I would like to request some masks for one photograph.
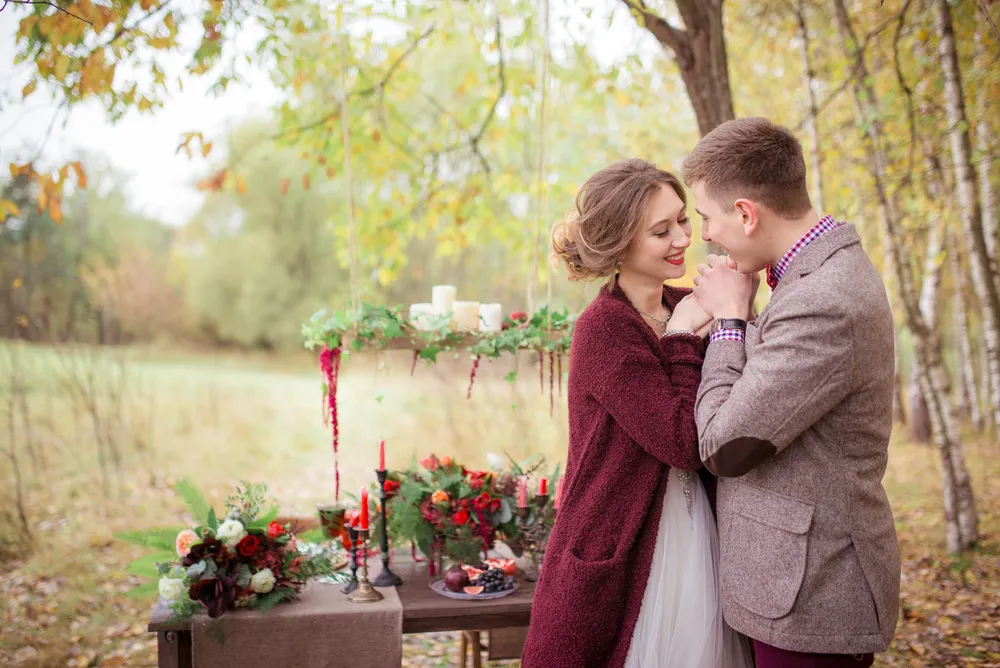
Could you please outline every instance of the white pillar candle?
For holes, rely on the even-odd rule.
[[[416,303],[410,305],[409,316],[409,320],[412,326],[418,330],[426,330],[436,314],[435,310],[432,304],[428,303]]]
[[[501,304],[497,303],[480,304],[480,323],[479,328],[483,331],[496,332],[501,331],[503,317]]]
[[[471,330],[478,330],[479,326],[479,319],[480,303],[471,301],[455,301],[453,304],[453,317],[452,322],[454,326],[460,329]]]
[[[453,305],[455,301],[457,292],[455,286],[447,285],[432,286],[432,302],[434,310],[439,316],[453,312]]]

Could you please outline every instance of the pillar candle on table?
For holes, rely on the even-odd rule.
[[[480,319],[479,328],[481,331],[498,332],[502,330],[503,313],[501,304],[497,303],[489,303],[487,304],[481,304],[479,310]]]
[[[385,460],[385,441],[380,439],[379,444],[379,464],[378,471],[386,471]]]
[[[434,305],[427,303],[415,303],[410,305],[409,315],[409,319],[413,327],[418,330],[427,330],[436,313]]]
[[[561,492],[564,478],[560,477],[557,481],[555,497],[554,502],[554,508],[558,510],[560,503]]]
[[[547,479],[543,477],[539,479],[538,492],[536,493],[540,496],[544,496],[547,495]]]
[[[432,287],[432,303],[435,314],[442,315],[452,313],[457,291],[455,287],[450,285],[440,285]]]
[[[453,324],[456,328],[475,331],[479,329],[480,307],[480,303],[472,301],[455,301],[453,304]]]
[[[527,483],[526,476],[521,476],[519,481],[518,496],[518,507],[527,507]]]
[[[368,530],[369,526],[369,518],[368,495],[368,490],[362,487],[360,498],[360,530]]]

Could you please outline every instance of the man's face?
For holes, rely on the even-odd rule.
[[[692,184],[696,210],[702,219],[702,239],[717,244],[736,262],[739,270],[743,273],[756,273],[765,267],[767,261],[760,258],[760,252],[753,237],[749,236],[744,226],[744,214],[737,208],[727,211],[722,203],[710,197],[706,192],[704,182],[699,181]]]

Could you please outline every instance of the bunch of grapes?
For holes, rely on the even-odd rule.
[[[499,592],[513,589],[515,578],[512,576],[505,576],[504,571],[500,568],[494,568],[486,571],[475,578],[474,585],[484,587],[483,593]]]

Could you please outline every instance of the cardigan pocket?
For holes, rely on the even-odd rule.
[[[730,596],[742,607],[766,619],[778,619],[790,613],[799,594],[805,575],[808,549],[808,531],[812,522],[814,506],[742,481],[729,503],[729,516],[722,542],[722,581]]]
[[[567,631],[566,640],[582,644],[586,649],[579,655],[588,657],[588,665],[600,665],[607,659],[617,640],[624,614],[627,595],[626,574],[627,550],[608,559],[593,561],[581,559],[573,548],[564,552],[556,573],[543,572],[543,577],[556,576],[559,582],[553,590],[558,592],[559,601],[553,605],[558,609],[559,626]]]

